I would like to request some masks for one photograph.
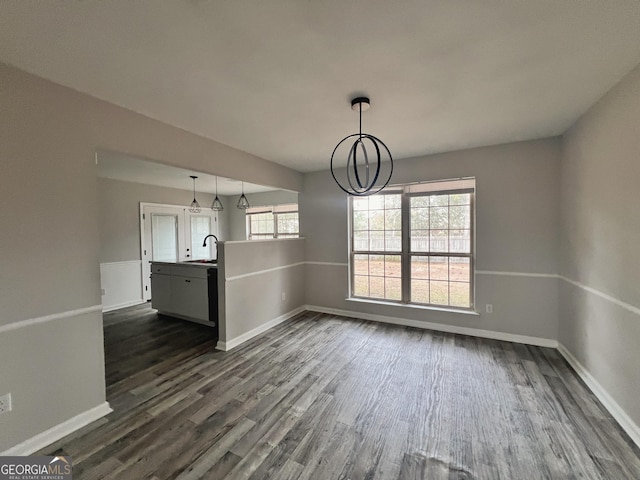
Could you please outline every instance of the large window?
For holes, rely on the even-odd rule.
[[[299,234],[298,204],[286,204],[282,205],[249,208],[246,213],[247,219],[247,237],[251,240],[282,238],[297,238]]]
[[[351,198],[351,296],[396,302],[469,309],[473,309],[473,243],[474,201],[475,179],[462,179],[386,188],[383,193],[364,197]]]

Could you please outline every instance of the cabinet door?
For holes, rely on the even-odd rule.
[[[208,295],[208,290],[207,279],[198,279],[192,278],[190,285],[190,316],[197,319],[207,321],[209,320]]]
[[[151,274],[152,302],[152,307],[162,312],[171,312],[171,276],[155,273]]]
[[[171,276],[171,304],[172,312],[179,315],[191,318],[207,321],[209,320],[207,279],[182,277],[183,276]]]

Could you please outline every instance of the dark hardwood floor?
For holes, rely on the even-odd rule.
[[[208,327],[159,317],[145,305],[104,315],[107,397],[115,412],[41,452],[45,454],[64,453],[73,457],[75,479],[324,479],[616,479],[640,479],[640,452],[555,350],[343,318],[306,312],[228,353],[215,351]]]

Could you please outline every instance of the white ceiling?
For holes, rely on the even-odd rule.
[[[369,94],[373,107],[363,115],[364,130],[384,140],[396,158],[555,135],[564,132],[577,118],[640,61],[640,2],[636,0],[399,0],[135,0],[114,0],[97,2],[1,0],[0,5],[0,60],[35,74],[300,171],[326,170],[333,147],[342,137],[357,130],[357,115],[348,108],[353,94]]]
[[[121,153],[102,150],[96,153],[98,177],[137,183],[147,184],[192,191],[193,187],[193,181],[189,176],[194,175],[198,177],[195,184],[196,192],[211,193],[216,193],[216,176],[183,169],[129,156]],[[271,187],[243,182],[218,176],[217,191],[219,195],[240,195],[243,188],[245,193],[256,193],[277,190]]]

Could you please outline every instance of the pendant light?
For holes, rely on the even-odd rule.
[[[201,210],[200,204],[198,203],[196,199],[195,186],[195,180],[199,177],[191,175],[190,178],[192,178],[193,182],[193,189],[194,197],[192,202],[189,207],[189,211],[192,213],[199,213]]]
[[[215,198],[211,206],[211,209],[215,211],[223,211],[223,206],[220,200],[219,200],[217,192],[218,188],[218,178],[216,175],[216,183]]]
[[[250,205],[248,200],[244,193],[244,182],[242,182],[242,193],[237,203],[237,208],[243,210],[250,208]]]
[[[393,161],[390,151],[382,141],[373,135],[362,133],[362,112],[370,109],[370,100],[366,97],[357,97],[352,100],[351,105],[352,110],[359,112],[359,133],[349,135],[341,140],[335,147],[331,157],[330,169],[333,177],[339,187],[349,195],[360,196],[372,195],[379,192],[389,184],[393,171]],[[348,149],[346,157],[346,167],[345,171],[336,172],[334,165],[337,159],[336,153],[343,144],[354,137],[355,139]],[[383,165],[383,160],[389,160],[389,166]],[[346,153],[343,148],[339,153]],[[337,179],[341,173],[341,180]]]

